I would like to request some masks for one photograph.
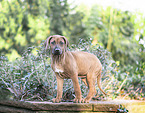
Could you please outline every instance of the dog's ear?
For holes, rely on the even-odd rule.
[[[67,47],[69,47],[69,43],[66,37],[64,36],[61,37],[64,39],[66,46]]]
[[[47,38],[44,43],[45,49],[46,51],[48,47],[49,43],[50,45],[50,40],[54,37],[51,36]]]

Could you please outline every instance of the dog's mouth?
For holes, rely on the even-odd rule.
[[[61,55],[62,54],[62,50],[59,48],[55,48],[54,50],[53,48],[52,54],[55,55]]]

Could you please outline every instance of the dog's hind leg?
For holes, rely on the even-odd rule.
[[[81,79],[88,88],[89,86],[88,85],[87,78],[81,78]]]
[[[96,90],[95,92],[95,80],[96,80],[94,75],[96,74],[91,72],[87,74],[87,78],[86,83],[88,84],[89,92],[86,98],[84,99],[83,100],[84,103],[89,103],[89,102],[95,94]]]

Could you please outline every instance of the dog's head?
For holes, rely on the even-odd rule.
[[[64,53],[67,49],[67,48],[69,45],[69,43],[67,39],[63,36],[58,35],[55,35],[48,37],[45,42],[44,44],[45,46],[46,51],[48,48],[48,46],[50,46],[51,54],[56,55],[60,55]]]

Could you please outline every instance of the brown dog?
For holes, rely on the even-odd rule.
[[[63,79],[72,79],[75,93],[76,97],[74,100],[74,102],[78,103],[83,102],[88,103],[95,94],[96,90],[95,89],[95,82],[97,78],[97,83],[100,90],[106,95],[106,94],[102,89],[100,85],[100,81],[101,77],[102,66],[99,60],[95,55],[85,52],[73,52],[67,51],[68,44],[69,44],[67,39],[63,36],[58,35],[54,35],[52,36],[51,36],[45,41],[46,49],[50,46],[51,54],[51,66],[56,75],[57,81],[57,96],[54,100],[53,98],[53,102],[60,102],[62,97],[63,89]],[[82,99],[80,86],[79,87],[78,77],[81,77],[83,82],[89,87],[89,92],[86,98],[84,99]]]

